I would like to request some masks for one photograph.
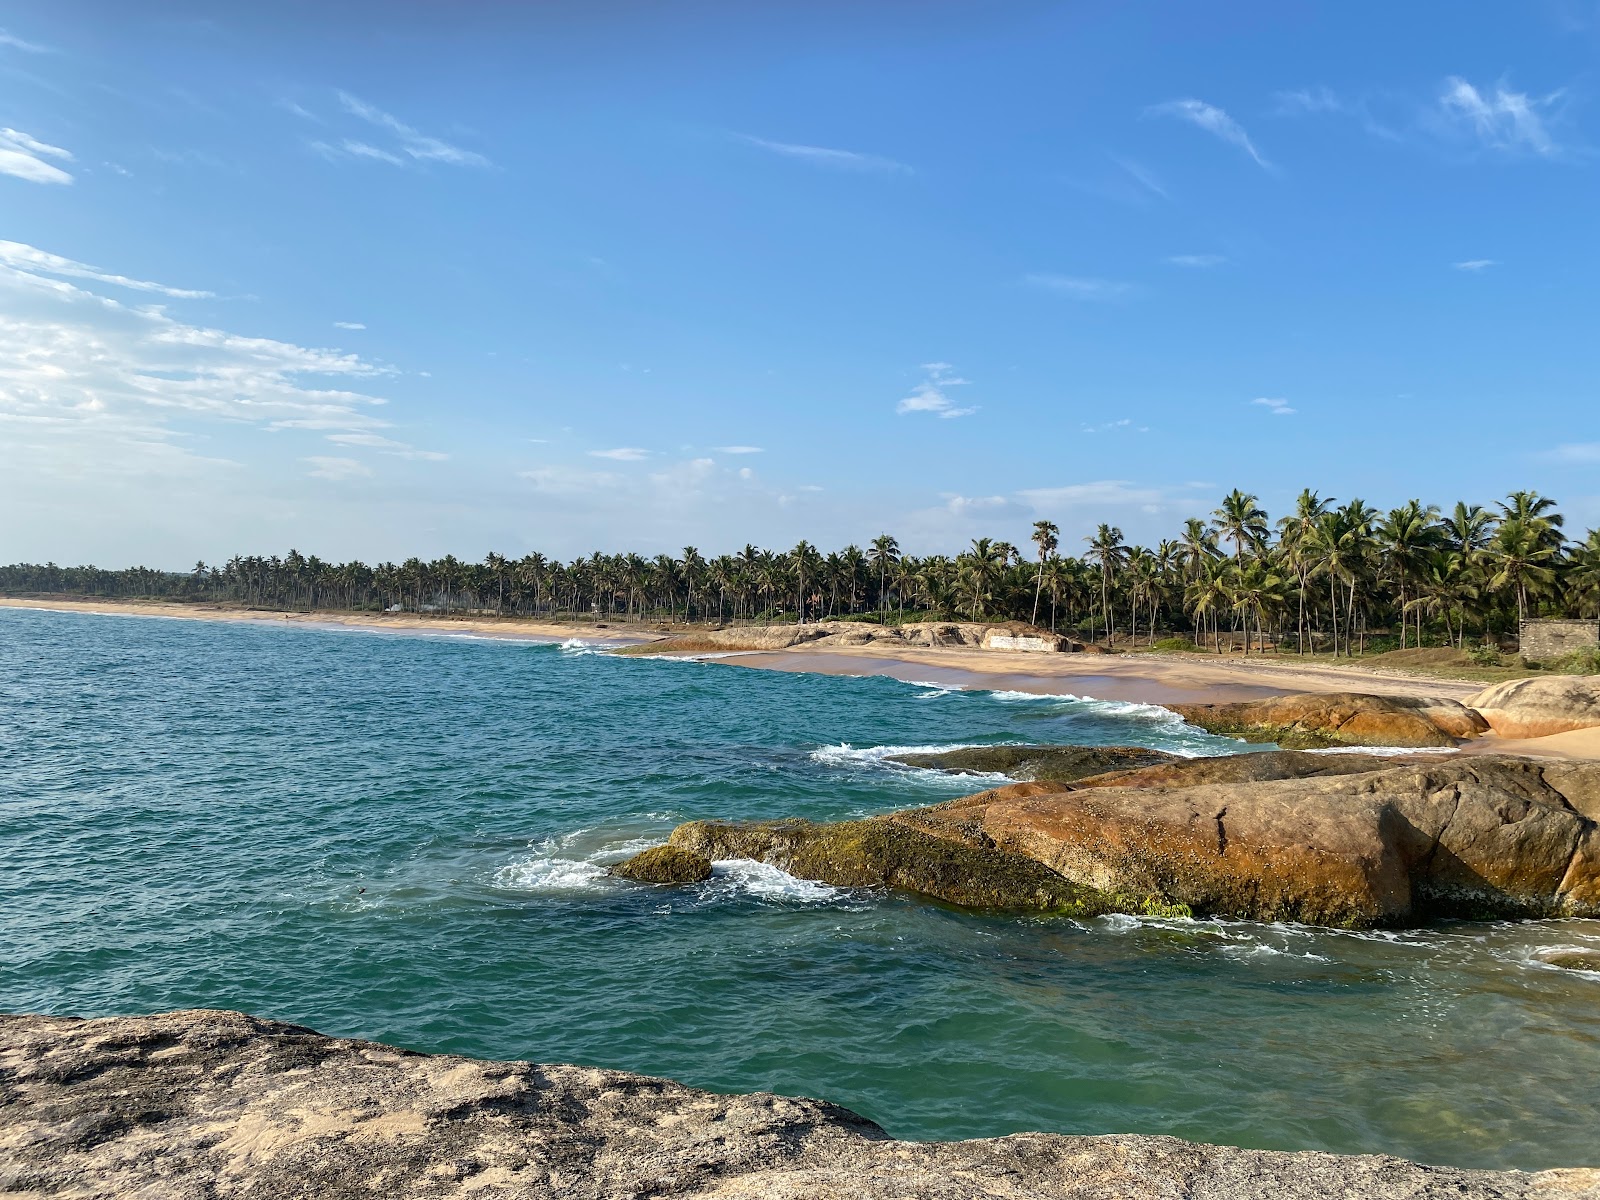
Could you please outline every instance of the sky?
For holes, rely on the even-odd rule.
[[[186,567],[291,548],[333,559],[673,551],[861,543],[887,530],[911,552],[955,552],[979,535],[1025,543],[1034,520],[1056,521],[1069,552],[1102,520],[1152,543],[1241,487],[1279,516],[1302,488],[1371,504],[1489,502],[1518,487],[1556,497],[1575,531],[1600,523],[1599,280],[1600,3],[1114,2],[652,3],[196,3],[0,0],[0,560]]]

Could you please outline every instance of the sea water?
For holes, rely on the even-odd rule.
[[[970,914],[892,893],[836,889],[746,861],[719,862],[709,883],[672,890],[609,879],[604,868],[691,818],[854,817],[947,799],[998,782],[903,768],[885,760],[896,750],[1017,742],[1147,745],[1194,755],[1238,750],[1150,706],[739,668],[731,664],[611,656],[589,645],[0,609],[0,1011],[94,1015],[220,1006],[425,1050],[589,1064],[663,1075],[706,1088],[819,1096],[854,1108],[903,1138],[962,1138],[1026,1131],[1151,1133],[1258,1147],[1392,1153],[1454,1165],[1537,1168],[1595,1162],[1600,1081],[1600,976],[1551,967],[1541,957],[1562,946],[1600,952],[1600,922],[1451,923],[1414,931],[1355,934],[1249,922],[1015,917]]]

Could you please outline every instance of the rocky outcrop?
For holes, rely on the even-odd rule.
[[[685,884],[702,882],[711,878],[713,871],[711,861],[703,856],[672,846],[659,846],[649,848],[610,868],[610,875],[643,883],[660,884]]]
[[[800,876],[842,886],[891,886],[959,905],[1091,915],[1103,911],[1182,912],[1360,928],[1412,924],[1439,917],[1600,915],[1600,763],[1548,763],[1510,757],[1439,757],[1420,762],[1280,752],[1157,766],[1069,783],[1023,782],[934,806],[838,824],[692,822],[675,830],[670,843],[710,858],[753,857]]]
[[[1044,780],[1070,782],[1111,771],[1187,761],[1179,756],[1161,751],[1135,747],[1099,746],[982,746],[943,751],[889,756],[888,762],[961,774],[1002,774],[1019,781]]]
[[[888,626],[865,622],[833,621],[812,623],[738,627],[701,631],[634,648],[635,653],[780,650],[800,646],[849,647],[879,644],[932,648],[955,647],[998,649],[1047,649],[1064,652],[1082,649],[1081,644],[1022,623],[919,622]],[[1020,638],[1031,643],[1024,647],[1005,640]]]
[[[145,1200],[294,1197],[321,1200],[607,1200],[688,1197],[722,1200],[1234,1200],[1446,1200],[1597,1200],[1600,1172],[1580,1168],[1525,1174],[1422,1166],[1394,1158],[1230,1149],[1163,1137],[1023,1135],[965,1142],[900,1143],[865,1118],[829,1103],[764,1094],[718,1096],[665,1080],[605,1070],[422,1054],[223,1011],[186,1011],[139,1018],[0,1017],[0,1195],[139,1198]]]
[[[1495,685],[1471,698],[1469,705],[1478,711],[1497,735],[1507,738],[1533,738],[1585,728],[1600,727],[1600,676],[1555,676],[1514,680]]]
[[[1448,747],[1486,732],[1490,726],[1476,711],[1452,699],[1432,697],[1380,696],[1354,693],[1288,695],[1230,704],[1181,704],[1169,706],[1188,722],[1214,734],[1236,737],[1252,742],[1272,742],[1289,749],[1311,749],[1337,746]]]

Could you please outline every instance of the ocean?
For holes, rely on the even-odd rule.
[[[0,1011],[94,1015],[219,1006],[431,1051],[588,1064],[661,1075],[721,1091],[769,1090],[835,1100],[906,1138],[966,1138],[1025,1131],[1164,1134],[1243,1146],[1385,1153],[1462,1166],[1539,1168],[1593,1162],[1600,1087],[1600,974],[1553,969],[1538,956],[1561,945],[1600,951],[1600,921],[1449,923],[1415,931],[1359,933],[1216,920],[1066,919],[972,914],[896,894],[828,888],[749,861],[720,863],[708,884],[673,890],[611,880],[604,868],[691,818],[854,817],[952,798],[1002,781],[954,778],[885,762],[896,749],[1018,742],[1145,745],[1197,755],[1238,750],[1150,706],[610,655],[596,647],[472,637],[0,609]]]

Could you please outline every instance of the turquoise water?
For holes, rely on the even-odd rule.
[[[977,786],[881,763],[882,748],[1006,741],[1138,743],[1206,754],[1234,748],[1138,706],[741,669],[725,664],[615,658],[578,648],[478,639],[0,609],[0,1010],[103,1014],[218,1005],[430,1050],[594,1064],[660,1074],[719,1090],[767,1089],[840,1101],[907,1138],[971,1137],[1025,1130],[1158,1133],[1251,1146],[1385,1152],[1462,1165],[1539,1167],[1596,1162],[1594,1108],[1600,1101],[1600,977],[1548,968],[1537,955],[1554,946],[1600,947],[1600,921],[1450,926],[1396,935],[1358,935],[1244,923],[1008,919],[800,882],[750,863],[727,863],[701,888],[661,890],[604,878],[602,867],[692,817],[854,816],[952,797]]]

